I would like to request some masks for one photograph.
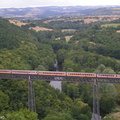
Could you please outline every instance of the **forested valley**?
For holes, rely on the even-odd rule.
[[[120,25],[116,26],[118,27],[110,26],[104,27],[103,24],[110,23],[120,23],[120,20],[109,22],[93,22],[86,24],[83,20],[71,21],[66,21],[65,18],[61,20],[52,20],[48,22],[43,22],[47,19],[39,20],[26,20],[25,22],[29,23],[20,27],[9,22],[10,19],[0,18],[0,69],[30,70],[56,71],[54,65],[57,59],[58,65],[57,70],[61,71],[82,72],[109,73],[113,73],[120,74],[120,32],[116,32],[120,30]],[[92,84],[88,83],[82,83],[62,82],[62,91],[61,91],[50,86],[49,82],[42,81],[34,81],[35,91],[36,113],[32,111],[28,110],[28,85],[27,80],[20,80],[0,79],[0,117],[3,116],[5,120],[91,120],[92,113],[93,99],[93,88]],[[106,117],[116,112],[120,114],[120,85],[106,84],[100,84],[99,87],[100,111],[103,120],[119,120],[116,118],[112,118]],[[37,31],[28,28],[36,26],[45,27],[53,30],[49,31]]]

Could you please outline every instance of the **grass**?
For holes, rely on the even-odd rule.
[[[18,26],[20,26],[28,24],[28,23],[23,22],[18,20],[10,19],[9,18],[9,22]]]
[[[66,42],[70,42],[69,41],[72,36],[65,36],[66,40]]]
[[[62,29],[62,32],[75,32],[77,30],[73,29]]]
[[[32,29],[36,31],[36,32],[41,31],[52,31],[54,29],[50,29],[42,27],[37,26],[35,27],[31,27],[28,29]]]
[[[100,27],[116,27],[120,26],[120,23],[115,23],[113,24],[105,24]]]

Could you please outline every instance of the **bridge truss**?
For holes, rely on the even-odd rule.
[[[94,80],[96,80],[96,83],[105,83],[116,84],[120,84],[120,78],[106,78],[100,77],[102,78],[90,77],[77,77],[73,76],[75,77],[67,76],[62,76],[64,77],[58,76],[43,75],[32,75],[28,74],[30,75],[18,74],[1,74],[0,72],[0,79],[12,79],[29,80],[30,77],[30,80],[34,81],[35,80],[50,81],[62,81],[71,82],[75,82],[90,83],[94,83]]]

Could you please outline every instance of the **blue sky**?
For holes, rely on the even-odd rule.
[[[100,1],[96,0],[0,0],[0,8],[12,8],[10,7],[18,8],[29,7],[33,7],[48,6],[71,6],[80,5],[84,5],[82,6],[86,5],[88,6],[88,5],[92,6],[97,5],[120,5],[120,0],[98,0]]]

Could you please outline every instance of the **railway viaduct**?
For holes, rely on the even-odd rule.
[[[33,75],[27,74],[29,75],[21,74],[10,74],[0,73],[0,79],[13,79],[28,80],[28,107],[29,109],[34,111],[36,112],[35,100],[35,96],[34,91],[33,81],[37,80],[48,81],[59,81],[74,82],[91,83],[93,84],[93,110],[92,119],[90,120],[101,120],[99,108],[99,104],[98,91],[98,84],[102,83],[119,84],[120,84],[120,78],[108,78],[104,77],[100,78],[92,77],[86,77],[66,76],[44,75]]]

